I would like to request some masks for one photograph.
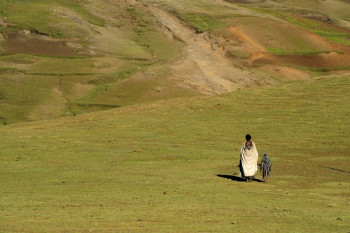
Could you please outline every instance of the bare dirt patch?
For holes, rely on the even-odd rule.
[[[254,39],[241,29],[242,28],[231,26],[230,29],[233,34],[239,39],[242,40],[250,45],[251,49],[256,51],[257,50],[261,52],[266,52],[266,50],[264,46],[260,43]]]
[[[5,45],[5,53],[10,54],[24,54],[41,55],[64,56],[72,56],[77,55],[74,49],[69,47],[65,46],[63,41],[57,40],[44,35],[41,35],[33,33],[27,34],[29,33],[9,33]]]
[[[249,63],[250,66],[273,65],[283,64],[311,68],[334,69],[338,69],[345,68],[350,66],[350,56],[347,54],[340,54],[336,52],[332,52],[330,53],[323,53],[312,55],[288,55],[274,56],[270,54],[264,53],[266,54],[260,53],[261,56],[252,58]]]
[[[336,69],[350,66],[350,51],[348,46],[338,44],[306,30],[302,36],[306,38],[316,46],[323,48],[328,48],[331,52],[322,52],[314,54],[305,54],[299,53],[288,55],[275,55],[267,51],[257,38],[252,36],[241,27],[235,27],[231,26],[230,30],[238,39],[243,41],[242,45],[238,49],[249,53],[252,55],[247,59],[238,61],[240,64],[251,67],[265,65],[279,65],[283,64],[288,65],[292,65],[310,68],[315,68]]]
[[[205,33],[199,34],[183,25],[183,23],[176,17],[164,10],[154,5],[148,5],[148,9],[155,17],[165,32],[184,43],[183,53],[183,57],[179,60],[169,65],[169,74],[167,78],[173,80],[183,83],[186,86],[195,89],[204,94],[215,94],[229,92],[233,91],[245,86],[258,85],[256,84],[263,81],[260,80],[251,73],[235,67],[233,62],[226,55],[224,48],[217,44],[212,44]]]

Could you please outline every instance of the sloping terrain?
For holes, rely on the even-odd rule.
[[[4,123],[52,118],[74,115],[84,112],[112,108],[124,104],[119,102],[107,102],[112,96],[102,99],[97,96],[106,91],[111,86],[152,65],[169,61],[181,55],[181,43],[174,40],[169,40],[165,34],[159,30],[154,20],[144,12],[130,7],[122,1],[73,1],[5,1],[1,6],[3,16],[1,26],[3,34],[0,79],[0,90],[1,102],[0,114]],[[179,87],[181,93],[193,92]],[[178,93],[174,92],[169,97],[176,97]],[[157,91],[152,88],[153,92],[157,95]],[[165,86],[171,85],[165,82]],[[30,8],[29,12],[24,10]]]
[[[349,30],[346,12],[350,4],[345,1],[311,1],[307,4],[301,1],[214,1],[203,0],[192,2],[183,0],[125,1],[96,0],[72,1],[61,0],[57,1],[15,1],[5,0],[0,5],[0,49],[2,53],[0,60],[0,117],[3,124],[76,115],[81,113],[170,98],[218,94],[249,87],[271,85],[291,80],[306,78],[336,72],[346,72],[350,68]]]

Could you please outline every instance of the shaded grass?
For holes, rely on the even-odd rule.
[[[350,70],[350,66],[342,66],[338,67],[330,68],[322,67],[310,68],[311,71],[316,72],[327,72],[341,70]]]
[[[1,183],[0,207],[4,214],[0,216],[1,227],[6,232],[39,232],[86,231],[106,232],[111,231],[134,232],[144,231],[155,232],[253,232],[257,229],[262,232],[346,232],[349,228],[350,209],[348,205],[350,183],[347,174],[337,170],[349,171],[349,139],[350,89],[349,76],[329,76],[320,78],[291,82],[283,85],[242,91],[210,98],[181,99],[134,106],[69,118],[1,127],[0,155]],[[220,177],[216,175],[240,176],[235,167],[239,159],[239,152],[244,136],[248,132],[252,134],[260,153],[269,153],[273,163],[272,177],[267,184],[255,182],[249,184]]]
[[[350,69],[350,67],[348,66],[329,67],[308,67],[304,66],[288,65],[289,66],[299,70],[310,71],[315,72],[315,74],[314,76],[324,75],[324,73],[335,71],[345,71]]]

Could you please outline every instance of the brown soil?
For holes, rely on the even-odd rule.
[[[349,54],[341,54],[334,52],[329,53],[324,53],[313,55],[307,55],[309,56],[301,55],[293,55],[279,56],[275,56],[271,59],[263,59],[255,61],[255,64],[264,64],[266,61],[268,64],[275,63],[279,63],[290,64],[304,67],[313,68],[319,68],[334,69],[339,68],[346,67],[350,66],[350,58]]]
[[[231,26],[230,29],[233,34],[239,39],[243,41],[248,44],[248,46],[247,50],[252,51],[266,52],[266,50],[262,44],[261,46],[261,44],[246,33],[240,28],[238,27]]]
[[[310,68],[320,68],[333,69],[345,67],[350,67],[350,49],[348,46],[337,44],[322,37],[314,33],[309,32],[305,32],[310,40],[312,40],[314,44],[325,45],[334,51],[342,51],[340,52],[336,52],[324,53],[308,55],[285,55],[277,56],[267,52],[261,44],[253,38],[251,37],[240,28],[236,27],[230,27],[231,32],[238,38],[245,42],[244,50],[252,54],[249,58],[244,61],[241,61],[241,64],[248,66],[275,65],[292,65]]]
[[[6,42],[5,53],[10,54],[26,54],[41,55],[64,56],[70,56],[77,55],[74,49],[65,46],[63,41],[58,40],[42,35],[32,33],[28,34],[18,33],[9,33]]]

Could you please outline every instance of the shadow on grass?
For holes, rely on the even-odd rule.
[[[342,170],[336,168],[321,166],[319,166],[319,167],[328,169],[341,172],[346,173],[350,173],[350,172]]]
[[[241,182],[246,182],[246,178],[245,180],[244,178],[232,175],[225,175],[217,174],[217,176],[223,178],[230,179],[234,181]],[[260,180],[258,180],[260,179],[253,178],[253,181],[260,182],[264,182]]]

